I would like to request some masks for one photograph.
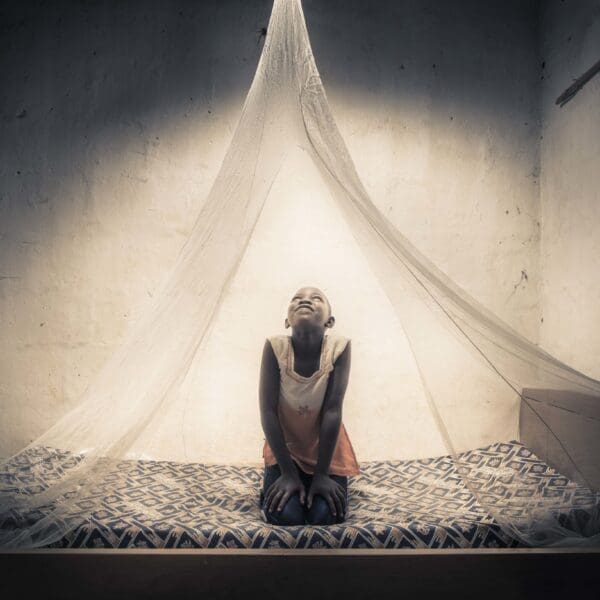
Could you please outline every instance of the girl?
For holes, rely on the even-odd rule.
[[[333,327],[335,322],[329,301],[317,287],[303,287],[292,297],[284,327],[292,329],[292,336],[278,335],[267,338],[263,351],[259,389],[261,421],[266,438],[263,449],[265,468],[261,504],[264,521],[278,525],[301,525],[305,523],[325,525],[344,522],[347,502],[347,477],[360,474],[358,462],[342,421],[342,405],[348,382],[350,366],[350,340],[342,336],[325,335],[325,329]]]

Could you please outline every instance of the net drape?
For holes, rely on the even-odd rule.
[[[322,196],[334,202],[392,306],[416,366],[415,373],[434,424],[431,432],[458,464],[464,483],[490,515],[524,545],[557,545],[598,544],[600,540],[598,514],[579,521],[566,521],[552,499],[525,495],[513,509],[489,493],[459,453],[505,438],[516,432],[519,408],[524,401],[556,444],[578,485],[593,489],[597,485],[589,475],[599,468],[594,447],[582,457],[545,421],[534,401],[522,396],[525,388],[560,390],[600,397],[600,382],[583,375],[531,343],[471,297],[425,257],[398,231],[369,198],[333,119],[311,49],[300,0],[275,0],[263,51],[236,130],[216,180],[197,217],[191,233],[163,285],[117,349],[89,385],[79,405],[34,442],[4,462],[0,470],[0,543],[8,547],[38,547],[54,543],[88,517],[111,488],[104,476],[121,458],[152,457],[152,445],[142,441],[149,427],[160,437],[165,415],[176,406],[192,363],[202,357],[209,334],[250,242],[264,206],[283,167],[298,148],[309,156],[320,181]],[[27,478],[6,477],[7,464],[28,464]],[[213,420],[202,423],[205,433],[222,427],[218,413],[208,412]],[[229,429],[249,427],[243,416],[227,415]],[[43,449],[60,449],[50,464]],[[193,460],[204,459],[201,444]],[[571,411],[573,416],[589,421],[588,416]],[[388,447],[394,447],[393,432],[389,432]],[[199,406],[203,401],[201,389],[196,391]],[[214,435],[207,444],[219,444]]]

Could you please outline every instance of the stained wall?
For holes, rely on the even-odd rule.
[[[2,13],[0,68],[2,78],[0,156],[2,183],[0,194],[0,454],[9,454],[36,437],[77,402],[91,380],[168,272],[212,183],[240,115],[242,103],[256,67],[262,43],[260,29],[267,24],[271,2],[229,2],[68,3],[5,3]],[[333,112],[366,187],[378,207],[433,261],[470,293],[536,342],[538,338],[541,312],[540,279],[540,74],[536,1],[382,2],[305,0],[304,7],[313,48]],[[423,430],[418,455],[438,454],[440,444]],[[377,423],[364,423],[364,430],[376,437]]]
[[[541,241],[541,317],[540,340],[542,345],[562,360],[596,379],[600,377],[600,212],[600,75],[596,75],[563,108],[555,103],[560,94],[600,59],[600,1],[543,1],[541,16],[541,56],[544,67],[542,84],[541,197],[542,236]]]

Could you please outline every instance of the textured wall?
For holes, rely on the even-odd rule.
[[[596,75],[577,95],[562,108],[554,104],[557,97],[581,75],[600,59],[600,2],[593,0],[577,1],[571,0],[564,2],[554,1],[542,3],[542,58],[544,65],[542,104],[543,139],[541,145],[542,169],[541,175],[542,235],[541,253],[543,278],[541,344],[562,360],[593,377],[600,378],[600,202],[600,75]]]
[[[259,28],[267,23],[271,2],[136,2],[4,4],[0,42],[1,95],[0,188],[0,454],[7,454],[35,437],[73,405],[171,265],[212,182],[233,131],[260,52]],[[313,47],[334,113],[366,187],[376,203],[418,247],[468,291],[531,338],[537,340],[539,264],[538,109],[540,63],[537,51],[537,6],[534,1],[384,2],[305,0],[304,6]]]
[[[539,221],[538,216],[539,180],[539,63],[537,55],[537,2],[430,1],[376,2],[316,1],[306,3],[307,20],[316,57],[338,124],[369,193],[388,218],[453,279],[530,338],[537,342]]]

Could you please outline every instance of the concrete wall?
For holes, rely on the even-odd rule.
[[[73,405],[170,267],[214,178],[234,129],[261,50],[259,29],[267,23],[271,2],[216,1],[132,3],[115,2],[9,5],[3,9],[0,54],[2,81],[0,155],[0,328],[0,454],[10,453],[37,436]],[[536,1],[480,2],[305,0],[304,7],[313,47],[332,108],[364,183],[377,205],[418,247],[469,292],[535,341],[539,325],[539,73]]]
[[[561,2],[557,1],[542,2],[541,21],[541,56],[544,66],[542,92],[541,192],[542,224],[541,256],[543,279],[542,292],[541,345],[557,357],[592,377],[600,378],[600,208],[600,74],[595,77],[570,101],[562,108],[555,104],[557,97],[581,75],[600,59],[600,2],[594,0]]]

